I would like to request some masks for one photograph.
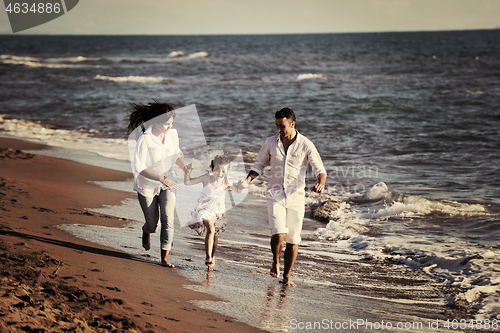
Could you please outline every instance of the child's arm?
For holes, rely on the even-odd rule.
[[[195,178],[191,178],[190,176],[191,172],[193,169],[192,164],[190,164],[186,166],[186,171],[184,174],[184,184],[188,186],[190,185],[194,185],[199,183],[202,182],[205,184],[207,175],[206,174],[199,176]]]

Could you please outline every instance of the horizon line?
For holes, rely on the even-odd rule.
[[[316,35],[339,34],[369,34],[392,33],[414,33],[437,32],[455,32],[478,31],[489,31],[500,30],[500,26],[495,28],[462,29],[424,30],[400,30],[378,31],[363,31],[355,32],[357,31],[347,32],[297,32],[275,33],[214,33],[210,34],[206,33],[190,34],[155,34],[151,33],[137,34],[123,34],[101,33],[84,34],[76,33],[72,34],[46,33],[41,32],[39,33],[24,33],[0,32],[1,36],[11,35],[24,36],[256,36],[289,35]]]

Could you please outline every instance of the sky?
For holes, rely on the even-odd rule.
[[[174,0],[80,0],[76,7],[57,19],[17,34],[73,34],[92,35],[99,34],[114,35],[118,34],[177,35],[229,34],[264,34],[373,32],[493,29],[500,28],[500,0]],[[3,9],[0,15],[0,34],[12,34],[7,14]]]

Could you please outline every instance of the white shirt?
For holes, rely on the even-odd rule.
[[[258,155],[255,163],[251,169],[261,176],[268,165],[271,168],[267,190],[267,195],[272,196],[275,192],[284,190],[286,197],[294,194],[305,195],[305,180],[307,165],[308,161],[313,168],[316,177],[322,173],[326,174],[321,158],[314,145],[311,141],[297,131],[297,136],[295,140],[289,147],[286,154],[279,133],[267,139],[264,145],[261,149]]]
[[[179,140],[177,131],[174,129],[169,129],[165,135],[164,143],[161,142],[159,138],[152,134],[152,126],[150,126],[145,133],[140,136],[136,144],[132,166],[135,180],[134,186],[134,190],[145,196],[153,196],[158,194],[161,189],[166,189],[166,186],[158,180],[152,180],[145,177],[140,174],[143,170],[148,169],[160,175],[164,175],[169,179],[175,179],[175,174],[172,168],[178,158],[183,155],[179,147]]]

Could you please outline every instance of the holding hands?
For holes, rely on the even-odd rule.
[[[184,173],[189,174],[191,173],[194,168],[193,165],[193,163],[190,163],[184,167]]]
[[[240,180],[237,184],[236,186],[238,190],[238,192],[240,192],[248,188],[248,183],[246,179],[244,180]]]
[[[177,183],[169,179],[168,180],[166,176],[163,176],[163,178],[162,183],[166,185],[168,188],[173,189],[178,189],[178,187]]]

